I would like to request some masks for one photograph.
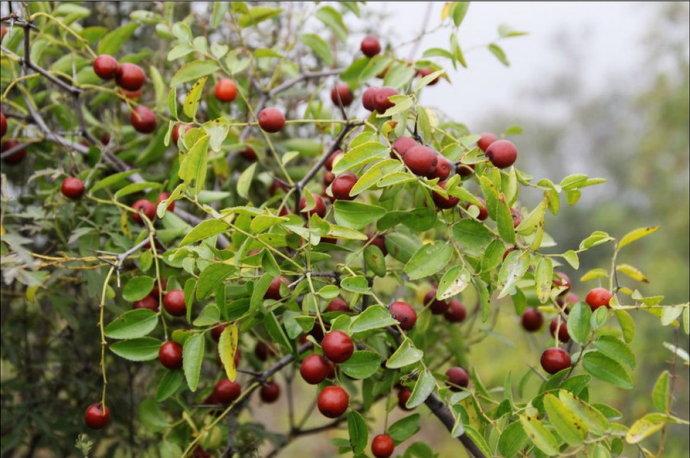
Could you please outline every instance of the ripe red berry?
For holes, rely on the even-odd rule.
[[[284,114],[280,109],[273,107],[269,107],[261,110],[258,115],[258,121],[260,128],[269,133],[274,133],[282,130],[285,125],[286,121]]]
[[[416,146],[419,146],[419,143],[411,137],[406,136],[402,136],[397,138],[393,144],[392,143],[392,148],[395,152],[394,153],[392,150],[390,154],[393,159],[398,159],[398,155],[402,157],[403,159],[408,150]],[[398,154],[397,156],[395,153],[396,151]]]
[[[354,101],[354,97],[349,87],[346,83],[338,83],[331,89],[330,96],[333,103],[337,106],[343,105],[344,106],[349,106]]]
[[[435,204],[439,209],[449,209],[455,207],[459,202],[459,198],[449,195],[445,197],[440,194],[436,192],[432,192],[432,197]],[[445,189],[448,181],[442,181],[438,183],[441,188]]]
[[[355,349],[354,344],[350,337],[342,331],[335,330],[325,334],[321,343],[324,354],[328,359],[336,363],[341,363],[349,359],[352,355]]]
[[[280,394],[280,386],[274,382],[270,381],[261,386],[260,393],[260,397],[263,402],[268,403],[273,403],[279,398]]]
[[[4,114],[0,111],[0,137],[4,136],[6,134],[8,127],[7,119]]]
[[[336,418],[342,415],[347,410],[349,403],[349,395],[342,387],[335,385],[330,385],[322,389],[317,398],[317,405],[320,412],[325,416],[329,418]]]
[[[159,307],[158,297],[152,293],[142,299],[133,303],[133,309],[139,309],[144,308],[149,309],[153,311],[158,311]]]
[[[384,113],[388,109],[394,106],[394,102],[390,101],[389,97],[399,94],[395,89],[387,87],[382,87],[376,92],[374,101],[375,105],[376,111],[380,113]]]
[[[344,154],[341,149],[336,149],[331,153],[327,159],[324,164],[325,168],[329,171],[331,171],[333,167]]]
[[[102,407],[101,403],[91,403],[85,411],[84,417],[84,421],[87,427],[98,430],[103,428],[109,423],[110,419],[110,409],[106,406]]]
[[[516,146],[511,142],[507,140],[496,140],[490,144],[485,153],[493,165],[499,168],[506,168],[511,166],[516,161],[518,152]]]
[[[450,174],[453,167],[452,163],[447,159],[443,156],[439,154],[437,160],[437,164],[433,173],[432,178],[437,178],[440,180],[445,180]]]
[[[73,199],[79,199],[83,194],[85,189],[83,181],[81,179],[74,177],[68,177],[63,180],[61,187],[61,191],[64,196]]]
[[[431,148],[427,146],[419,145],[408,149],[405,155],[404,161],[408,168],[416,175],[430,177],[434,174],[438,160],[438,154]]]
[[[326,308],[326,312],[344,312],[346,313],[351,311],[346,301],[338,297],[330,301]]]
[[[543,323],[543,315],[537,309],[529,307],[530,308],[525,309],[522,315],[521,320],[522,327],[529,332],[534,332],[538,331],[541,327]]]
[[[554,318],[550,324],[550,333],[552,337],[555,337],[556,330],[558,329],[558,340],[563,343],[566,343],[570,341],[569,333],[567,328],[567,324],[564,320],[560,320],[560,324],[558,318]]]
[[[322,356],[313,354],[304,358],[300,366],[300,374],[305,381],[310,384],[318,384],[335,373],[332,363]]]
[[[451,391],[459,391],[460,388],[466,388],[469,384],[469,376],[465,369],[458,367],[451,367],[446,371],[446,375],[447,379],[446,384],[450,387]]]
[[[146,199],[140,199],[133,203],[131,208],[135,210],[135,212],[131,214],[131,218],[135,223],[143,224],[143,220],[141,214],[145,215],[148,219],[152,221],[155,217],[156,213],[156,206],[150,201]]]
[[[142,105],[139,105],[133,109],[130,116],[130,122],[136,131],[147,134],[152,132],[155,130],[157,123],[155,113],[148,108]]]
[[[244,159],[250,162],[254,162],[257,161],[257,155],[255,151],[251,146],[247,145],[246,145],[244,149],[242,149],[239,153]]]
[[[142,68],[135,64],[129,63],[121,63],[117,69],[116,80],[117,85],[128,91],[138,91],[143,85],[146,77]]]
[[[266,361],[270,357],[274,356],[276,354],[275,350],[263,341],[258,341],[255,346],[254,351],[255,356],[261,361]]]
[[[168,291],[163,297],[163,304],[166,311],[170,314],[174,316],[184,316],[186,312],[185,298],[183,290],[179,289]]]
[[[215,385],[211,397],[216,403],[223,404],[229,404],[236,400],[241,395],[241,384],[225,379],[220,379]]]
[[[182,367],[183,350],[181,345],[173,341],[166,341],[160,346],[159,353],[159,360],[164,367],[171,369],[176,369]]]
[[[545,350],[542,354],[540,362],[544,370],[550,374],[554,374],[571,366],[571,359],[569,354],[564,349],[553,347]]]
[[[222,102],[232,102],[236,98],[237,94],[237,86],[235,82],[229,79],[224,78],[217,81],[214,88],[215,97]]]
[[[589,291],[586,296],[585,300],[592,310],[593,311],[600,307],[609,307],[610,299],[614,296],[610,291],[606,289],[601,287],[597,287]]]
[[[381,46],[378,37],[371,35],[366,35],[363,39],[360,45],[360,49],[362,53],[368,57],[373,57],[381,52]]]
[[[372,441],[371,448],[372,454],[377,458],[386,458],[390,457],[393,453],[395,448],[395,443],[391,436],[387,434],[379,434],[374,437]]]
[[[484,133],[480,134],[480,137],[478,141],[477,140],[477,145],[482,151],[486,152],[486,151],[490,145],[498,139],[498,138],[495,134],[486,132],[488,133]]]
[[[408,408],[407,408],[406,404],[409,399],[411,395],[411,390],[405,387],[403,387],[398,390],[397,398],[398,396],[398,405],[400,409],[407,411],[412,410]]]
[[[227,325],[228,324],[222,323],[215,326],[211,329],[211,335],[214,341],[218,342],[223,331],[227,326]]]
[[[379,88],[375,87],[368,87],[364,92],[362,96],[362,104],[365,109],[369,111],[374,111],[376,108],[376,103],[375,98]]]
[[[376,246],[380,249],[384,256],[388,253],[386,248],[385,241],[385,236],[380,234],[375,236],[370,236],[369,241],[370,244]]]
[[[329,171],[326,171],[324,174],[323,180],[324,186],[328,186],[333,182],[335,178],[335,174]]]
[[[429,68],[421,68],[416,71],[417,77],[418,75],[421,79],[435,72],[436,70]],[[429,85],[433,85],[437,84],[440,78],[441,77],[436,77],[427,84]]]
[[[429,307],[432,313],[437,315],[441,315],[445,313],[448,309],[449,305],[446,301],[436,299],[436,289],[432,289],[426,293],[423,300],[425,307]]]
[[[166,192],[163,192],[159,194],[159,195],[156,203],[159,204],[170,197],[170,193]],[[167,207],[167,211],[174,211],[175,207],[175,202],[174,200],[169,203]]]
[[[115,78],[117,76],[118,70],[119,65],[117,60],[113,57],[106,54],[99,55],[93,62],[92,65],[94,71],[101,79],[108,80]]]
[[[305,216],[304,214],[311,215],[317,215],[323,218],[326,214],[326,207],[323,198],[317,194],[313,193],[312,194],[315,204],[313,208],[307,211],[304,210],[307,206],[307,201],[305,196],[300,197],[299,206],[300,212]]]
[[[2,158],[3,162],[9,165],[15,165],[19,163],[26,157],[27,153],[26,148],[20,148],[20,149],[11,154]],[[0,147],[0,152],[5,152],[13,149],[22,144],[17,141],[11,139],[2,143]]]
[[[264,296],[265,300],[266,299],[280,300],[282,297],[280,293],[280,288],[281,284],[287,284],[287,280],[281,276],[276,276],[271,282]]]
[[[389,310],[393,318],[399,322],[400,327],[404,330],[409,330],[413,328],[416,322],[417,316],[415,311],[410,304],[403,301],[395,301],[389,305]]]
[[[187,124],[176,123],[173,127],[171,131],[171,138],[174,144],[177,144],[179,139],[180,135],[183,134],[189,130],[192,127]]]
[[[449,307],[444,315],[447,320],[452,323],[461,322],[465,320],[467,314],[465,306],[457,299],[451,299],[449,302]]]
[[[346,172],[336,177],[331,185],[331,189],[334,199],[339,200],[350,200],[354,199],[354,196],[350,196],[350,192],[356,183],[358,178],[354,173],[350,172]]]

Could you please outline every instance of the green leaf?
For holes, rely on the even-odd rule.
[[[178,172],[179,177],[197,194],[202,190],[205,185],[207,169],[209,139],[208,135],[204,134],[197,140],[187,153],[182,156],[180,162],[180,166]]]
[[[183,380],[183,375],[181,371],[177,370],[167,370],[161,379],[158,386],[156,396],[156,401],[161,402],[175,394],[182,384]]]
[[[626,435],[626,441],[630,444],[636,444],[660,430],[668,423],[670,422],[670,417],[665,414],[657,413],[650,413],[639,419],[631,426]]]
[[[208,303],[202,310],[198,317],[194,320],[192,324],[197,327],[205,327],[216,324],[220,321],[220,310],[217,305],[213,303]]]
[[[524,415],[519,415],[520,422],[525,432],[535,446],[544,453],[549,456],[559,455],[558,442],[554,436],[543,424],[540,420],[535,417]]]
[[[519,280],[523,278],[529,267],[528,255],[521,252],[514,251],[509,253],[501,267],[498,274],[498,281],[497,288],[500,288],[499,299],[511,293]]]
[[[203,89],[208,78],[209,77],[202,77],[197,80],[192,86],[188,92],[183,102],[183,113],[190,118],[195,119],[199,104],[200,101],[203,94]]]
[[[616,267],[616,271],[622,273],[635,281],[647,283],[649,282],[648,278],[638,269],[631,265],[627,264],[617,264]]]
[[[489,230],[481,223],[473,219],[464,219],[453,226],[453,235],[463,249],[472,255],[477,255],[481,254],[488,244],[493,240],[493,236]]]
[[[624,247],[633,242],[649,235],[657,231],[661,226],[654,226],[648,227],[638,228],[628,233],[621,238],[617,245],[617,251]]]
[[[214,263],[209,265],[200,273],[197,285],[196,294],[197,299],[203,299],[220,284],[222,284],[225,278],[237,271],[237,268],[232,265],[223,263]]]
[[[400,161],[392,159],[385,159],[369,167],[359,178],[350,191],[350,196],[355,196],[377,184],[384,178],[402,169],[403,167]]]
[[[520,422],[516,421],[507,426],[500,436],[498,442],[498,450],[502,456],[509,458],[513,457],[526,447],[529,441]]]
[[[124,340],[114,343],[110,346],[110,350],[117,355],[125,359],[132,361],[147,361],[157,359],[161,343],[158,339],[147,337],[134,339]]]
[[[378,142],[369,141],[358,145],[348,150],[334,165],[332,170],[334,174],[338,175],[345,171],[352,170],[355,168],[377,159],[387,159],[389,158],[388,154],[389,148],[386,146]]]
[[[364,379],[370,377],[375,374],[380,367],[381,362],[381,358],[378,354],[371,351],[355,351],[349,359],[343,363],[339,364],[339,368],[347,375],[355,379]]]
[[[350,446],[355,455],[362,454],[368,442],[368,433],[366,421],[356,410],[350,410],[347,416],[348,430]]]
[[[385,277],[387,271],[385,261],[385,257],[381,250],[376,245],[370,244],[365,247],[363,255],[365,262],[367,268],[374,272],[374,274],[381,277]]]
[[[607,242],[613,240],[606,232],[600,231],[595,231],[582,241],[579,246],[579,250],[582,251]]]
[[[488,49],[503,65],[507,66],[511,65],[503,49],[498,45],[494,43],[488,44]]]
[[[609,428],[609,422],[605,416],[598,410],[580,399],[575,397],[572,393],[566,390],[559,390],[559,399],[564,406],[568,408],[570,412],[578,416],[587,426],[590,431],[595,434],[601,435],[607,432]]]
[[[623,342],[614,336],[606,335],[602,335],[595,343],[595,347],[603,354],[614,360],[625,364],[631,368],[634,368],[635,364],[635,357],[631,349]]]
[[[406,264],[403,270],[408,274],[410,280],[415,280],[432,275],[440,271],[446,266],[453,256],[453,248],[447,243],[438,242],[424,245],[418,249],[412,257]]]
[[[587,353],[583,358],[583,366],[585,370],[595,377],[624,389],[632,389],[633,385],[629,374],[618,362],[597,351]]]
[[[553,394],[547,393],[543,399],[544,408],[548,416],[550,422],[555,428],[559,436],[566,442],[571,445],[577,445],[583,442],[587,434],[587,425]]]
[[[409,399],[406,404],[406,408],[412,409],[424,403],[434,390],[436,385],[436,381],[432,373],[425,369],[419,376],[416,382]]]
[[[123,288],[122,295],[125,300],[129,302],[137,301],[144,298],[152,291],[155,279],[149,276],[136,276],[128,281]]]
[[[341,41],[346,41],[348,32],[347,27],[344,22],[342,16],[334,7],[328,5],[322,7],[316,11],[315,16],[324,24],[332,30]]]
[[[390,326],[394,326],[397,322],[391,315],[389,311],[385,307],[378,305],[373,305],[364,310],[362,313],[353,318],[350,328],[350,331],[355,334],[375,329],[378,329]]]
[[[632,342],[635,334],[635,323],[629,313],[624,310],[615,310],[615,314],[621,328],[623,334],[624,340],[628,343]]]
[[[302,43],[309,47],[326,65],[332,65],[333,61],[333,58],[330,47],[326,41],[322,39],[319,35],[310,33],[306,34],[302,34],[300,38],[301,38]]]
[[[515,244],[515,233],[512,215],[508,206],[504,201],[498,199],[496,209],[496,220],[499,234],[503,240],[510,244]]]
[[[110,338],[117,339],[132,339],[144,337],[156,328],[158,321],[158,316],[152,310],[146,309],[134,309],[124,313],[107,325],[105,329],[105,335]]]
[[[570,312],[567,325],[569,334],[574,341],[581,345],[585,344],[589,338],[591,331],[591,326],[590,322],[591,316],[591,310],[589,306],[582,302],[578,302],[573,307]]]
[[[242,28],[250,27],[259,23],[277,16],[283,11],[281,8],[265,6],[257,6],[248,9],[247,13],[239,15],[239,23]]]
[[[436,297],[441,300],[446,300],[462,292],[469,284],[471,280],[471,273],[463,266],[458,265],[446,270],[438,284],[437,293]]]
[[[192,392],[196,391],[200,376],[202,364],[205,352],[205,339],[203,333],[195,333],[186,339],[183,346],[183,369],[186,380],[189,387]]]
[[[253,178],[257,163],[253,163],[242,172],[238,180],[237,185],[237,189],[238,195],[245,199],[249,199],[249,189]]]
[[[405,338],[396,350],[389,358],[386,363],[386,367],[390,369],[398,369],[415,363],[421,360],[423,356],[423,352],[415,347],[411,340],[409,338]]]
[[[453,4],[451,16],[455,27],[459,27],[463,21],[468,11],[471,2],[454,2]]]
[[[90,188],[90,192],[94,193],[99,190],[108,188],[126,180],[127,177],[133,174],[138,172],[138,170],[135,169],[126,171],[113,174],[106,177],[98,181]]]
[[[366,277],[362,276],[354,276],[350,277],[346,277],[342,279],[340,284],[342,289],[346,290],[351,292],[364,294],[370,291],[369,285]]]
[[[119,51],[124,43],[130,38],[139,26],[136,22],[129,22],[122,26],[109,32],[99,41],[98,48],[98,54],[103,54],[116,55]]]
[[[401,262],[405,263],[408,262],[417,249],[420,243],[418,239],[414,236],[398,232],[386,234],[385,242],[385,246],[390,256]]]
[[[654,407],[658,410],[666,413],[669,411],[670,391],[670,376],[669,372],[665,370],[659,376],[652,390],[652,402]]]
[[[264,321],[264,325],[268,333],[274,342],[278,343],[286,352],[292,352],[292,346],[283,328],[278,321],[274,313],[271,311],[265,315]]]
[[[569,250],[562,254],[562,256],[570,266],[574,269],[579,269],[579,264],[580,266],[578,254],[573,250]]]
[[[376,221],[383,216],[386,212],[384,208],[377,206],[365,204],[360,202],[338,200],[333,204],[335,220],[340,225],[356,229],[360,229]]]
[[[189,232],[185,236],[178,245],[182,246],[191,244],[219,234],[223,232],[229,228],[229,225],[224,221],[220,219],[210,219],[202,221]]]
[[[215,73],[219,68],[217,64],[211,60],[201,61],[196,61],[187,63],[184,65],[174,74],[169,83],[171,87],[175,87],[183,83],[201,78],[208,75]]]
[[[388,433],[393,439],[396,445],[398,445],[414,435],[420,430],[420,415],[417,413],[404,417],[389,426]]]
[[[129,184],[118,190],[114,195],[115,199],[119,199],[128,195],[139,192],[143,190],[153,189],[157,189],[161,188],[161,184],[153,182],[139,182]]]
[[[535,278],[537,297],[542,304],[547,302],[550,297],[552,283],[553,281],[553,264],[550,258],[546,257],[541,257],[539,260],[535,270]]]
[[[608,273],[605,269],[601,268],[596,268],[588,271],[580,277],[580,282],[585,282],[597,279],[604,278],[608,278]]]

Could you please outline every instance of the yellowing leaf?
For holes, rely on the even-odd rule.
[[[648,278],[639,270],[633,266],[626,264],[620,264],[616,266],[616,270],[624,274],[632,279],[636,281],[647,283],[649,282]]]
[[[219,355],[227,376],[230,381],[235,381],[237,374],[235,363],[235,356],[238,346],[238,329],[237,324],[233,323],[226,326],[222,332],[219,340],[218,349]]]
[[[596,268],[590,270],[580,277],[580,282],[585,282],[601,278],[607,278],[608,274],[606,270],[602,268]]]
[[[208,77],[204,77],[197,80],[187,94],[183,103],[183,111],[185,115],[191,118],[195,118],[204,87]]]
[[[635,241],[653,233],[657,231],[661,226],[652,226],[650,227],[645,227],[636,229],[628,233],[622,237],[617,246],[617,250],[619,250],[625,246]]]

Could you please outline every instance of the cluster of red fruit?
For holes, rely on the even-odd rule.
[[[568,315],[570,307],[579,301],[578,296],[570,292],[572,285],[567,275],[561,272],[557,272],[556,277],[553,281],[553,286],[562,290],[557,299],[560,312],[551,322],[549,327],[550,335],[562,343],[568,343],[570,339],[566,320],[563,315]],[[545,350],[541,358],[541,365],[546,372],[554,374],[571,366],[571,358],[567,351],[558,347],[553,347]],[[593,312],[600,307],[608,307],[613,294],[605,288],[597,287],[588,292],[585,301]],[[536,332],[541,329],[544,319],[542,313],[536,308],[530,307],[525,309],[521,317],[521,325],[527,332]]]

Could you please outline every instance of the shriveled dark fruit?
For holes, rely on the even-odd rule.
[[[78,199],[84,194],[85,188],[83,181],[81,179],[74,177],[68,177],[63,180],[61,187],[61,191],[64,196],[73,199]]]
[[[179,289],[175,289],[167,292],[163,297],[163,304],[166,311],[170,314],[174,316],[183,316],[186,314],[186,310],[185,299],[183,290]]]
[[[258,115],[258,121],[260,128],[269,133],[274,133],[282,130],[285,125],[286,121],[284,113],[279,108],[273,107],[269,107],[261,110]]]
[[[136,64],[130,63],[123,63],[118,66],[116,77],[116,84],[127,91],[138,91],[144,84],[146,76],[142,68]]]
[[[153,132],[157,125],[156,117],[154,112],[148,108],[142,105],[139,105],[133,109],[130,116],[130,122],[136,131],[147,134]]]
[[[310,384],[318,384],[335,373],[332,363],[322,356],[320,355],[313,354],[304,358],[304,359],[300,365],[300,374],[305,381]]]
[[[166,192],[163,192],[158,195],[156,204],[159,204],[170,197],[170,193]],[[168,205],[166,209],[168,211],[174,211],[175,207],[175,202],[173,199]]]
[[[435,72],[436,71],[430,68],[421,68],[416,71],[417,76],[421,78],[423,78]],[[440,77],[436,77],[429,82],[428,85],[436,85],[439,81]]]
[[[334,330],[325,334],[321,343],[324,354],[327,358],[335,363],[342,363],[349,359],[352,355],[355,349],[353,341],[348,335],[343,332],[338,330]]]
[[[521,322],[522,326],[526,331],[530,332],[534,332],[538,331],[541,327],[543,323],[543,316],[541,312],[534,308],[530,307],[525,309],[521,317]]]
[[[211,335],[214,341],[218,342],[223,331],[227,326],[227,325],[228,324],[222,323],[215,326],[211,329]]]
[[[328,304],[326,308],[326,312],[350,312],[351,310],[347,303],[344,299],[338,297],[331,300]]]
[[[610,301],[613,295],[610,291],[606,289],[601,287],[597,287],[589,291],[586,296],[585,300],[592,310],[593,311],[600,307],[609,307]]]
[[[393,318],[399,322],[399,326],[404,330],[409,330],[413,328],[416,322],[417,316],[415,311],[411,305],[403,301],[395,301],[389,305],[389,310]]]
[[[496,140],[490,144],[485,153],[493,165],[499,168],[506,168],[512,166],[516,160],[518,152],[516,146],[508,140],[501,139],[503,140]]]
[[[263,402],[268,403],[273,403],[279,398],[280,394],[280,386],[274,382],[270,381],[264,384],[263,384],[260,390],[260,397]]]
[[[281,180],[274,178],[271,183],[269,187],[269,192],[271,195],[275,195],[280,190],[287,192],[289,190],[289,186],[284,182]]]
[[[300,197],[299,207],[300,211],[304,216],[305,212],[308,215],[317,215],[323,218],[326,214],[326,207],[323,198],[317,194],[313,193],[312,194],[315,203],[314,208],[307,211],[303,210],[307,207],[307,201],[305,196]]]
[[[432,196],[433,200],[437,207],[441,209],[447,209],[455,207],[459,202],[459,198],[449,195],[445,197],[438,193],[433,191]],[[442,188],[445,189],[448,181],[442,181],[437,184]]]
[[[255,162],[257,159],[257,155],[255,151],[251,146],[247,145],[246,145],[244,149],[242,149],[239,153],[244,159],[250,162]]]
[[[276,355],[276,353],[274,349],[263,341],[258,341],[255,346],[254,351],[255,356],[261,361],[266,361],[267,359]]]
[[[110,142],[111,137],[109,133],[105,132],[99,136],[99,141],[104,145],[108,145]]]
[[[102,54],[97,57],[92,63],[92,67],[97,76],[98,76],[102,79],[109,80],[114,78],[117,76],[119,64],[117,60],[110,55]]]
[[[236,99],[237,93],[237,86],[235,82],[226,78],[224,78],[217,81],[214,87],[214,92],[216,99],[222,102],[231,102]]]
[[[89,404],[85,411],[84,418],[84,422],[89,429],[94,429],[96,430],[104,428],[110,421],[110,410],[107,406],[103,406],[100,402]]]
[[[366,35],[361,42],[360,47],[361,52],[368,57],[373,57],[381,52],[381,46],[378,37],[371,35]]]
[[[131,218],[135,223],[143,224],[143,220],[141,214],[145,215],[148,219],[152,221],[155,217],[156,213],[156,206],[152,202],[147,199],[139,199],[133,203],[131,207],[135,212],[131,214]]]
[[[522,220],[522,216],[519,210],[515,208],[511,208],[510,211],[513,222],[513,227],[516,228],[521,224]]]
[[[139,300],[133,303],[133,308],[138,309],[143,309],[141,308],[149,309],[153,311],[158,311],[159,307],[158,297],[152,294],[150,294]]]
[[[465,306],[457,299],[451,299],[449,302],[449,306],[447,310],[444,315],[447,321],[454,323],[461,322],[465,320],[467,313]]]
[[[403,158],[409,149],[420,145],[417,141],[411,137],[407,136],[401,136],[395,140],[395,141],[392,145],[392,150],[390,154],[392,158],[397,159],[399,158],[398,155]],[[396,156],[395,152],[399,153]]]
[[[381,87],[375,92],[374,99],[374,107],[376,111],[380,113],[384,113],[388,109],[394,106],[394,102],[390,101],[388,98],[399,93],[393,88],[387,87]]]
[[[333,103],[337,106],[343,105],[344,106],[350,106],[354,99],[354,97],[349,87],[346,83],[340,83],[336,84],[331,90],[330,97]]]
[[[477,141],[477,145],[482,151],[486,152],[489,146],[499,138],[495,134],[486,132],[481,134],[479,140]]]
[[[215,385],[211,396],[216,403],[223,404],[229,404],[238,399],[241,393],[241,386],[239,383],[231,381],[227,379],[220,379]]]
[[[469,376],[466,370],[461,367],[450,367],[446,372],[446,377],[447,379],[446,384],[450,387],[451,391],[459,391],[460,388],[466,388],[469,384]]]
[[[444,314],[448,310],[449,304],[445,301],[436,299],[436,289],[430,289],[425,295],[423,301],[425,306],[430,308],[430,309],[433,314],[440,315]]]
[[[412,393],[410,389],[405,387],[403,387],[398,390],[397,398],[398,396],[398,405],[400,409],[407,411],[412,410],[412,409],[407,408],[406,404]]]
[[[271,282],[265,294],[264,293],[264,298],[267,299],[280,300],[282,297],[280,293],[280,286],[283,284],[287,285],[287,280],[281,276],[276,276]]]
[[[471,176],[474,172],[475,168],[474,164],[458,164],[456,167],[456,173],[463,177]]]
[[[3,137],[6,133],[8,129],[8,124],[7,119],[4,114],[0,111],[0,137]]]
[[[350,196],[350,192],[356,183],[358,178],[354,173],[350,172],[345,172],[334,179],[331,185],[331,191],[335,200],[350,200],[354,199],[354,196]]]
[[[8,165],[15,165],[19,163],[27,156],[27,152],[25,148],[22,148],[7,156],[3,157],[2,161]],[[22,144],[17,141],[11,139],[2,143],[0,147],[0,152],[5,152],[13,149]]]
[[[566,294],[571,290],[572,284],[568,275],[562,272],[554,272],[555,277],[552,283],[555,288],[564,288],[560,295],[562,296]]]
[[[341,149],[336,149],[329,155],[324,164],[324,167],[329,171],[331,171],[335,163],[339,160],[341,159],[344,154]]]
[[[554,374],[571,366],[571,356],[564,350],[557,347],[553,347],[545,350],[542,354],[540,362],[543,369],[550,374]]]
[[[317,400],[317,406],[320,412],[325,416],[329,418],[336,418],[342,415],[347,409],[349,405],[349,395],[341,386],[335,385],[330,385],[323,388],[319,394]]]
[[[434,174],[438,160],[438,154],[431,148],[427,146],[419,145],[408,149],[404,157],[404,162],[411,171],[416,175],[430,177]]]
[[[164,367],[171,369],[176,369],[182,367],[182,354],[183,350],[181,345],[173,341],[166,341],[160,346],[159,353],[159,360]]]
[[[393,439],[390,435],[386,434],[379,434],[374,437],[372,441],[371,448],[372,454],[377,458],[389,458],[393,454],[395,447],[395,443]]]
[[[437,160],[437,164],[434,171],[432,178],[437,178],[440,180],[445,180],[450,175],[453,165],[450,161],[443,156],[439,154]]]
[[[558,331],[558,340],[563,343],[566,343],[570,341],[570,336],[567,328],[567,324],[564,320],[560,320],[560,324],[558,318],[554,318],[551,322],[549,327],[551,336],[555,337],[557,329]]]
[[[324,186],[328,186],[333,182],[335,178],[335,173],[334,175],[331,171],[327,171],[324,173],[323,182]]]

